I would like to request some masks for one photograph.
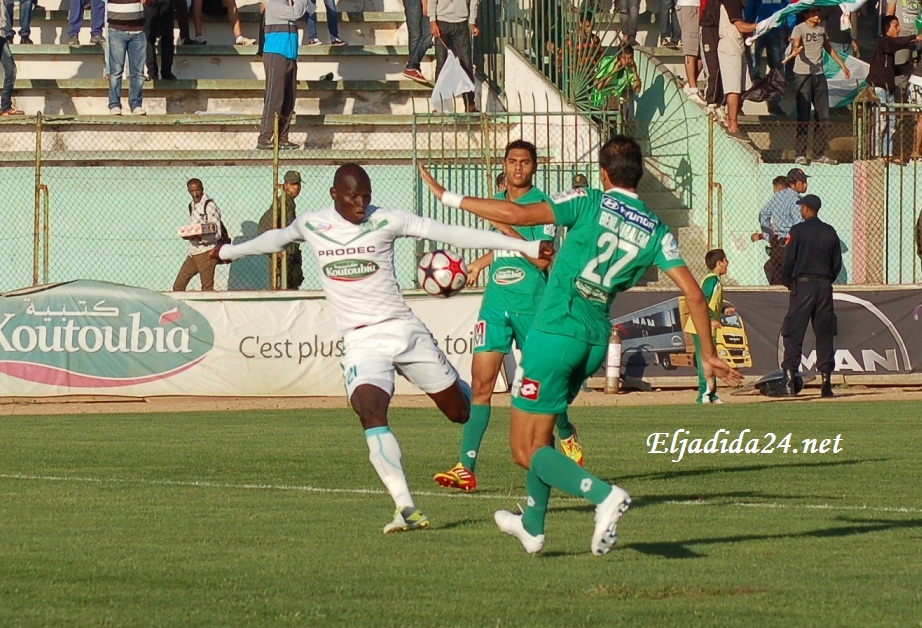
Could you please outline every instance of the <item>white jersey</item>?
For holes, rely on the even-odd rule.
[[[447,225],[403,211],[375,207],[370,205],[361,224],[355,224],[344,219],[332,206],[320,210],[301,214],[285,229],[269,231],[250,241],[235,245],[225,245],[220,251],[222,259],[233,260],[250,255],[278,252],[287,244],[294,242],[306,242],[312,250],[322,274],[321,285],[332,308],[340,332],[344,335],[355,329],[393,319],[406,319],[415,317],[401,293],[394,270],[394,241],[402,236],[444,242],[459,248],[511,249],[535,258],[539,257],[539,242],[520,240],[481,230]]]

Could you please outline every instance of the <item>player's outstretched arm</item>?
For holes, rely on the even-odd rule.
[[[729,385],[737,385],[742,381],[742,377],[737,370],[730,367],[716,355],[712,338],[710,314],[707,303],[699,285],[687,267],[679,266],[665,272],[682,292],[685,297],[687,306],[699,338],[700,346],[700,357],[706,378],[716,376]]]
[[[553,256],[553,245],[548,241],[527,241],[502,235],[498,233],[461,226],[447,225],[431,219],[417,219],[419,226],[407,234],[412,236],[446,243],[455,247],[465,249],[500,249],[517,251],[531,258],[550,260]]]
[[[436,181],[424,166],[420,163],[419,168],[421,179],[430,189],[435,197],[447,206],[462,209],[492,222],[504,223],[509,225],[530,226],[554,223],[555,219],[553,211],[548,203],[543,201],[538,203],[522,205],[507,200],[489,199],[462,196],[453,192],[446,191],[444,187]]]
[[[225,261],[232,261],[248,256],[268,254],[281,252],[285,246],[295,242],[303,242],[304,239],[299,230],[295,221],[286,228],[270,230],[251,240],[235,245],[225,245],[217,247],[210,252],[210,256]]]

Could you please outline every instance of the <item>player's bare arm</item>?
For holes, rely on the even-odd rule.
[[[524,226],[533,226],[553,223],[555,219],[553,211],[547,202],[543,202],[521,205],[510,201],[478,198],[465,196],[460,204],[460,208],[492,222],[500,222],[513,225]],[[420,163],[419,168],[421,177],[436,198],[445,203],[445,188],[435,180],[425,167]]]
[[[729,385],[737,385],[742,381],[742,377],[737,370],[730,367],[716,355],[711,334],[712,329],[710,315],[706,300],[697,282],[686,266],[679,266],[665,272],[682,292],[685,297],[689,313],[699,334],[702,364],[706,378],[716,376]]]
[[[481,272],[493,263],[493,253],[490,251],[473,261],[467,265],[468,271],[467,286],[475,286]]]

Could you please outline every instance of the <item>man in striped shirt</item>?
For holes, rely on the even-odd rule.
[[[129,75],[129,107],[132,115],[147,115],[146,111],[143,107],[143,70],[146,60],[146,37],[143,30],[144,24],[144,13],[142,0],[108,0],[107,7],[109,31],[108,52],[109,82],[109,111],[111,115],[122,115],[121,94],[123,69],[127,58]]]

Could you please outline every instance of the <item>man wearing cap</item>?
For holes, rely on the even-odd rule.
[[[265,212],[258,223],[258,233],[261,234],[269,230],[282,228],[292,223],[297,216],[295,200],[301,189],[301,174],[296,171],[288,171],[284,174],[282,189],[284,193],[278,196],[278,214],[274,217],[272,206]],[[281,287],[282,268],[286,269],[285,275],[287,281],[284,287],[289,290],[297,290],[303,282],[302,257],[299,243],[294,243],[285,248],[284,262],[279,257],[279,265],[276,269],[276,287]]]
[[[788,187],[777,191],[761,211],[759,215],[761,234],[753,234],[753,240],[764,239],[768,244],[769,260],[765,263],[764,268],[769,285],[782,285],[781,272],[782,262],[789,232],[792,227],[802,221],[800,208],[797,204],[801,194],[807,192],[807,176],[801,168],[792,168],[786,176]]]
[[[821,397],[832,397],[831,374],[834,368],[834,354],[833,339],[837,332],[837,323],[834,311],[832,284],[841,271],[842,265],[840,240],[834,228],[818,219],[817,214],[821,207],[821,200],[817,195],[809,194],[797,201],[804,222],[792,226],[789,235],[789,242],[785,249],[782,271],[782,281],[790,290],[789,308],[781,329],[784,348],[783,368],[785,396],[794,396],[797,392],[794,381],[802,359],[802,347],[807,324],[811,322],[816,340],[816,364],[822,378]]]

